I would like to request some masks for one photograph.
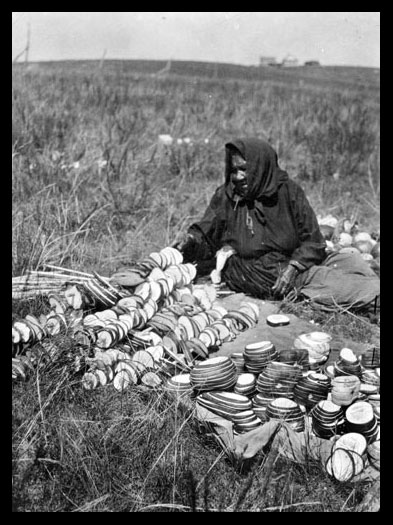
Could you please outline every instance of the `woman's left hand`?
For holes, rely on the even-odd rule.
[[[289,264],[282,274],[278,277],[275,283],[272,288],[273,293],[278,295],[282,295],[284,296],[293,289],[295,282],[297,276],[299,272],[298,268],[290,264]]]

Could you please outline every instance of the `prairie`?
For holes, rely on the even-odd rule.
[[[12,97],[12,276],[23,275],[28,269],[44,269],[46,263],[106,275],[172,243],[181,230],[200,218],[214,190],[223,180],[224,143],[232,138],[250,135],[266,137],[277,150],[281,167],[300,182],[317,214],[356,219],[363,231],[379,231],[380,169],[379,164],[380,130],[379,74],[373,70],[354,68],[298,68],[289,71],[204,63],[172,63],[170,74],[154,74],[166,64],[135,61],[108,61],[101,65],[87,61],[13,66]],[[42,367],[28,382],[13,384],[13,509],[18,512],[33,511],[354,511],[367,486],[335,483],[316,464],[301,466],[266,456],[240,471],[221,456],[215,444],[204,436],[186,412],[165,395],[134,388],[120,395],[109,387],[91,392],[82,391],[78,379],[65,372],[72,341],[65,335],[56,342],[63,351],[53,366]],[[325,329],[341,331],[361,342],[375,341],[375,327],[345,314],[319,318],[299,306],[299,315],[316,319]],[[42,299],[13,302],[13,319],[26,313],[44,311],[49,306]],[[174,138],[172,146],[165,146],[158,138],[165,133]]]

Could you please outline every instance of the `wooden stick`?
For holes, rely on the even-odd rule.
[[[47,283],[53,285],[60,284],[64,282],[64,280],[56,279],[36,278],[31,278],[33,279],[29,279],[24,282],[16,283],[12,283],[15,285],[23,285],[21,286],[28,285],[33,284],[33,285],[37,284],[37,285],[41,284],[45,284]]]
[[[346,313],[350,315],[359,321],[367,325],[372,326],[372,323],[361,318],[350,311],[348,310],[353,306],[351,305],[346,308],[342,307],[338,304],[337,303],[333,297],[333,301],[336,307],[340,309],[342,313]]]
[[[63,285],[67,282],[71,280],[69,279],[68,279],[64,281],[54,280],[50,281],[46,280],[34,281],[28,281],[24,283],[19,283],[15,284],[15,283],[12,284],[13,288],[39,287],[46,287],[46,286],[55,288],[65,286]],[[87,281],[80,281],[73,279],[71,279],[72,282],[75,282],[83,284]]]
[[[30,276],[26,279],[24,281],[20,281],[19,284],[32,283],[41,283],[48,282],[53,283],[60,282],[65,280],[67,279],[54,278],[50,278],[42,276],[36,276],[32,275],[34,276]],[[68,275],[67,277],[68,281],[70,278]]]
[[[96,272],[94,270],[94,276],[100,281],[102,280],[110,290],[111,290],[117,294],[120,292],[115,288],[108,282],[109,280],[109,279],[100,275]]]
[[[67,272],[77,274],[88,277],[93,277],[93,275],[87,273],[74,270],[71,270],[66,268],[58,267],[53,265],[47,264],[45,264],[46,267],[64,271],[65,272]]]
[[[13,290],[18,291],[22,291],[44,290],[58,290],[62,288],[62,286],[55,286],[46,285],[42,286],[27,286],[17,287],[13,287]]]
[[[32,289],[28,290],[17,290],[12,292],[13,296],[20,296],[22,297],[26,295],[35,295],[40,294],[45,295],[57,293],[59,292],[59,290],[49,289]]]
[[[71,276],[67,276],[67,275],[50,272],[36,271],[32,271],[35,273],[32,275],[45,276],[51,278],[57,279],[60,278],[65,280],[69,280],[73,277]],[[93,276],[88,277],[76,276],[75,276],[77,279],[85,281],[90,280]]]
[[[180,359],[173,353],[168,349],[164,347],[165,352],[181,366],[188,371],[192,369],[190,366],[185,363]]]

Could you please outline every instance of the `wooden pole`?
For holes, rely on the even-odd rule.
[[[104,49],[104,51],[101,59],[99,65],[99,69],[102,70],[104,65],[106,55],[107,51],[107,49]]]
[[[31,34],[31,26],[30,21],[28,21],[27,26],[27,39],[25,51],[25,65],[27,66],[29,59],[30,42]]]

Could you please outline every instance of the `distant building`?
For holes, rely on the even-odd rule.
[[[276,66],[278,65],[277,61],[275,57],[271,57],[261,56],[260,59],[259,65],[262,66]]]
[[[295,67],[299,66],[299,62],[297,58],[291,55],[287,55],[283,60],[281,64],[282,67]]]
[[[319,61],[315,60],[309,60],[304,63],[305,66],[319,66],[321,65]]]

